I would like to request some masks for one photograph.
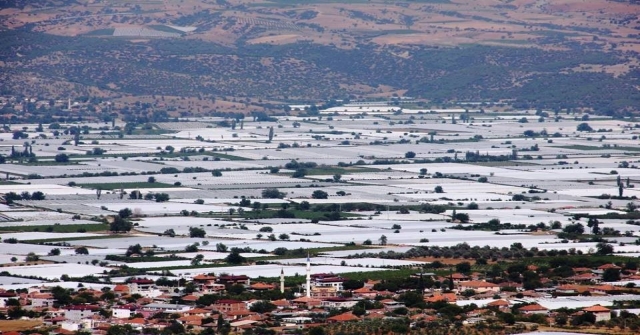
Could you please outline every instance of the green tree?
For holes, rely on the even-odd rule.
[[[281,240],[289,240],[289,238],[290,238],[288,234],[282,233],[284,234],[281,234],[277,237]]]
[[[268,301],[263,300],[255,302],[251,305],[250,310],[250,311],[262,314],[271,312],[276,309],[276,306],[270,302]]]
[[[153,198],[154,198],[156,202],[166,202],[170,200],[170,198],[168,194],[166,193],[155,193],[154,195],[153,193]]]
[[[132,213],[131,209],[127,208],[126,208],[119,210],[118,214],[121,218],[125,219],[131,217],[133,213]]]
[[[134,244],[136,245],[130,245],[127,250],[125,254],[128,257],[135,254],[137,255],[141,255],[143,253],[142,248],[143,247],[139,244]]]
[[[312,198],[315,199],[327,199],[328,197],[328,193],[324,191],[320,190],[315,190],[312,194]]]
[[[589,132],[593,131],[593,130],[588,123],[584,122],[582,123],[580,123],[577,127],[577,131],[584,132]]]
[[[185,248],[185,252],[197,252],[199,251],[198,244],[194,243],[195,244],[187,245]]]
[[[45,194],[43,192],[39,191],[34,191],[31,195],[31,200],[45,200]]]
[[[204,259],[204,255],[200,254],[197,254],[191,261],[191,265],[199,265],[203,260]]]
[[[62,253],[61,252],[59,248],[53,248],[55,249],[51,249],[48,254],[50,256],[58,256]]]
[[[620,276],[620,271],[619,269],[611,268],[607,268],[609,269],[605,269],[602,276],[602,280],[606,282],[610,282],[619,281],[621,277]]]
[[[614,251],[614,246],[605,242],[599,242],[596,246],[597,252],[595,253],[602,255],[612,254]]]
[[[88,255],[89,253],[88,249],[86,247],[82,246],[75,249],[75,254],[82,255]]]
[[[70,162],[69,161],[69,156],[63,153],[59,154],[57,154],[54,159],[55,159],[55,162],[62,163]]]
[[[133,224],[131,222],[124,219],[118,215],[117,215],[113,217],[113,221],[110,223],[110,227],[109,230],[116,233],[124,232],[128,232],[133,228]]]
[[[456,271],[460,273],[467,274],[471,272],[471,264],[468,262],[461,262],[456,265]]]
[[[196,227],[190,227],[189,230],[189,236],[192,238],[203,238],[206,236],[206,232],[204,229]]]
[[[33,252],[29,252],[25,258],[25,261],[28,262],[35,262],[39,260],[39,256],[37,255]]]
[[[265,198],[271,199],[282,198],[287,194],[282,192],[281,192],[276,188],[267,188],[262,191],[262,197]]]
[[[230,253],[225,259],[226,262],[230,264],[242,264],[246,262],[246,259],[241,255],[240,254],[239,250],[233,249]]]

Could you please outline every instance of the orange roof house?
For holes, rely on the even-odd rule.
[[[500,308],[503,307],[507,307],[509,306],[509,302],[505,300],[501,299],[500,299],[487,304],[487,307],[496,307]]]
[[[199,282],[206,281],[215,281],[217,277],[204,274],[199,274],[193,277],[193,281]]]
[[[604,321],[609,321],[611,318],[611,310],[608,308],[604,307],[600,305],[596,305],[582,309],[582,311],[594,314],[596,318],[595,322]]]
[[[588,312],[598,313],[605,312],[610,312],[610,309],[602,306],[600,305],[593,305],[595,306],[588,307],[583,309],[583,311]]]
[[[279,300],[271,301],[272,304],[279,308],[283,308],[290,307],[291,305],[289,301],[285,299],[281,299]]]
[[[548,309],[538,304],[530,304],[532,305],[527,305],[519,308],[518,310],[524,314],[546,314],[548,311]]]
[[[264,282],[260,282],[250,285],[250,287],[251,289],[256,290],[271,290],[275,289],[275,285],[271,284],[263,283]]]
[[[364,286],[364,287],[357,289],[356,289],[352,291],[352,295],[355,297],[359,297],[374,298],[378,295],[378,292],[368,287]]]
[[[609,264],[605,264],[598,267],[599,270],[614,269],[621,269],[620,267],[614,264],[610,263]]]
[[[321,300],[312,298],[309,298],[305,296],[299,298],[297,298],[291,301],[296,305],[303,305],[309,307],[320,306],[321,304]]]
[[[115,293],[124,294],[130,293],[129,292],[129,287],[128,285],[118,284],[120,285],[116,285],[113,290]]]
[[[458,283],[458,290],[463,291],[470,289],[475,291],[479,293],[490,292],[488,291],[495,292],[500,292],[500,286],[496,284],[484,281],[465,281]]]
[[[330,323],[346,322],[353,321],[359,321],[360,319],[356,316],[350,312],[347,312],[342,314],[327,318],[327,322]]]
[[[190,316],[185,316],[178,318],[178,321],[185,325],[200,326],[202,323],[203,316],[193,315],[188,315]]]
[[[457,300],[455,293],[437,293],[433,295],[433,296],[425,298],[425,301],[431,303],[443,301],[445,302],[452,303],[456,302]]]

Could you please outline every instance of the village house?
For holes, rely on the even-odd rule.
[[[251,285],[251,281],[249,277],[245,275],[222,275],[224,276],[219,276],[217,279],[217,283],[228,285],[238,284],[243,286],[248,287]]]
[[[526,315],[533,314],[546,314],[550,311],[548,309],[538,304],[531,304],[519,308],[518,310],[522,313]]]
[[[252,284],[249,287],[250,290],[257,291],[263,291],[272,290],[276,288],[277,287],[273,284],[269,284],[261,282],[256,283]]]
[[[222,313],[227,313],[232,311],[245,310],[246,308],[246,304],[242,301],[235,300],[229,299],[221,299],[223,300],[219,300],[212,306],[214,310],[218,311]]]
[[[97,313],[100,309],[100,307],[96,305],[69,305],[71,306],[66,306],[62,308],[65,318],[72,321],[79,321],[83,319],[91,316]]]
[[[150,303],[142,306],[142,311],[147,311],[153,313],[163,312],[164,313],[182,313],[187,311],[191,309],[192,307],[188,305],[178,304],[154,303]]]
[[[338,291],[336,287],[326,286],[328,287],[324,287],[312,286],[310,295],[312,298],[316,298],[320,299],[337,297],[338,295]]]
[[[55,300],[52,294],[48,293],[32,293],[28,295],[28,297],[31,302],[31,306],[34,307],[50,307],[54,305]]]
[[[363,288],[356,289],[352,291],[351,292],[353,297],[357,298],[374,299],[378,294],[379,293],[366,286],[361,287]]]
[[[486,307],[490,309],[494,309],[503,312],[510,312],[510,305],[508,301],[501,299],[493,301],[487,304]]]
[[[124,305],[121,305],[112,307],[111,312],[112,310],[112,317],[117,318],[129,318],[134,315],[136,314],[136,313],[140,308],[138,305],[134,304],[128,304]]]
[[[335,288],[335,290],[339,292],[343,290],[343,284],[346,280],[346,279],[336,275],[332,274],[321,274],[311,274],[312,284],[313,287],[330,287]]]
[[[351,312],[348,312],[327,318],[327,323],[337,323],[355,321],[359,321],[360,319]]]
[[[384,299],[386,300],[381,300],[382,305],[383,304],[385,312],[386,311],[392,311],[399,308],[406,308],[405,304],[401,302],[396,301],[391,299]]]
[[[607,308],[600,305],[596,305],[589,307],[582,309],[582,311],[586,312],[591,313],[595,316],[595,320],[596,322],[605,321],[609,321],[611,318],[611,310]]]
[[[478,293],[488,293],[486,292],[498,293],[500,290],[500,286],[496,284],[483,281],[462,281],[457,284],[458,291],[463,292],[467,290],[472,290]]]
[[[338,308],[336,309],[345,308],[351,308],[356,305],[358,301],[344,298],[334,297],[336,298],[329,298],[323,299],[321,303],[321,307],[328,308]]]
[[[443,301],[449,303],[455,303],[457,299],[457,297],[455,293],[442,293],[438,292],[430,296],[427,296],[424,298],[426,302],[431,303],[433,303]]]
[[[149,279],[135,279],[129,282],[128,285],[129,290],[129,294],[138,294],[145,297],[155,298],[161,296],[164,292],[157,288],[154,281]]]

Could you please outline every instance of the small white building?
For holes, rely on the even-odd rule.
[[[188,305],[174,304],[152,303],[142,306],[143,310],[152,312],[175,313],[183,313],[189,311],[192,307]]]
[[[140,308],[136,305],[128,304],[127,305],[115,306],[112,309],[112,317],[121,319],[130,318],[131,316],[136,314],[136,311]]]
[[[399,308],[404,308],[406,307],[404,303],[396,301],[383,301],[382,303],[384,307],[385,311],[392,311]]]
[[[100,308],[94,305],[72,305],[63,308],[64,314],[65,314],[65,318],[71,321],[79,322],[81,320],[92,316],[98,312]]]
[[[336,309],[345,308],[350,308],[354,307],[357,303],[359,301],[340,298],[328,298],[321,301],[321,307],[328,308],[338,308]]]
[[[154,281],[149,279],[135,279],[128,284],[130,294],[138,294],[144,297],[155,298],[161,296],[164,292],[157,288]]]
[[[283,322],[287,324],[294,325],[304,324],[313,322],[313,319],[310,317],[305,317],[299,316],[301,317],[287,317],[282,319]]]
[[[34,307],[52,307],[55,301],[51,293],[35,293],[30,295],[29,299],[31,302],[31,306]]]

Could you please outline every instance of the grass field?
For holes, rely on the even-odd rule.
[[[583,150],[587,151],[592,150],[604,150],[606,149],[600,146],[596,146],[578,145],[571,145],[569,146],[557,146],[556,148],[570,149],[577,150]]]
[[[76,161],[63,162],[49,161],[36,161],[38,162],[28,163],[24,163],[21,165],[32,166],[60,166],[77,165],[80,163]]]
[[[169,188],[178,187],[171,184],[162,183],[156,182],[152,183],[144,182],[127,182],[123,183],[96,183],[76,184],[83,188],[96,189],[109,190],[130,189],[158,188]]]
[[[67,233],[78,232],[78,230],[84,230],[85,232],[89,232],[106,231],[109,226],[101,223],[97,223],[95,224],[81,224],[59,225],[44,225],[22,226],[10,226],[0,227],[0,232],[44,232]]]
[[[250,159],[238,156],[223,153],[215,152],[207,152],[203,154],[205,154],[220,158],[221,159],[225,159],[233,161],[247,161],[252,159]]]
[[[531,166],[540,165],[538,164],[521,161],[492,161],[490,162],[467,162],[462,164],[465,164],[483,166],[487,167],[506,166]]]
[[[44,239],[24,240],[20,240],[19,243],[38,244],[49,243],[64,242],[68,242],[84,240],[91,240],[108,239],[128,237],[130,236],[125,234],[121,235],[114,234],[112,235],[110,234],[108,235],[92,236],[78,237],[60,238]]]
[[[362,167],[349,167],[345,168],[337,167],[319,167],[317,168],[307,169],[306,175],[310,176],[317,175],[332,175],[339,174],[341,175],[357,173],[373,172],[380,171],[372,168]]]
[[[635,152],[640,151],[640,147],[635,147],[621,146],[613,147],[615,146],[604,148],[606,147],[599,146],[593,145],[595,146],[581,145],[572,145],[568,146],[557,146],[556,148],[572,149],[577,150],[582,150],[586,151],[595,150],[614,150],[627,151],[631,151]]]
[[[288,212],[292,212],[295,216],[295,218],[312,220],[313,219],[326,220],[325,214],[329,214],[332,212],[318,212],[297,210],[293,209],[289,209]],[[244,212],[242,215],[243,218],[258,219],[273,218],[277,216],[277,211],[269,210],[258,211]],[[358,214],[340,212],[340,218],[347,218],[362,217]]]

